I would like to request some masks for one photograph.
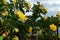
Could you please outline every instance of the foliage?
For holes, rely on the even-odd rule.
[[[59,14],[55,17],[51,16],[52,17],[46,17],[46,15],[48,12],[47,8],[45,8],[42,4],[41,5],[38,1],[36,5],[35,3],[32,8],[30,4],[31,3],[24,1],[26,0],[10,0],[10,2],[8,2],[5,0],[0,0],[0,36],[4,36],[4,40],[57,40],[59,38],[57,32],[58,32],[57,29],[59,27],[60,21],[60,13],[57,13]],[[24,14],[28,12],[33,12],[32,13],[32,15],[31,16],[27,16]],[[28,13],[28,14],[29,14],[30,13]],[[43,15],[45,16],[42,16]]]

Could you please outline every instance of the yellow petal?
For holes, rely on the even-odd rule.
[[[49,10],[45,9],[45,13],[48,13],[48,11]]]
[[[20,10],[17,9],[13,12],[18,15],[19,15]]]
[[[8,15],[8,11],[3,11],[2,14],[4,16]]]
[[[4,21],[2,18],[1,22],[3,23]]]
[[[53,23],[51,26],[50,24],[50,28],[52,31],[56,31],[57,29],[57,28]]]
[[[12,0],[13,2],[14,5],[16,2],[16,0]]]
[[[19,29],[17,28],[14,29],[16,30],[14,31],[19,32]]]
[[[3,4],[7,4],[7,0],[3,0]]]
[[[18,15],[19,19],[23,20],[21,21],[26,21],[28,18],[24,15],[22,11],[18,10],[15,10],[14,13]]]
[[[32,32],[32,27],[29,27],[29,32]]]
[[[46,16],[43,17],[44,19],[45,22],[47,18]]]
[[[26,3],[26,10],[28,10],[32,7],[31,6],[30,2],[26,2],[25,5]]]
[[[58,15],[59,18],[60,16],[60,12],[59,11],[57,15]]]

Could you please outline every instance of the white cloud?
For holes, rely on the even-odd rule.
[[[49,8],[48,11],[55,11],[55,10],[54,6],[53,8]]]
[[[48,7],[48,11],[52,12],[59,11],[60,11],[60,6],[55,6],[57,7],[50,6],[52,7]]]
[[[28,2],[29,1],[31,0],[24,0]]]
[[[42,1],[44,0],[37,0],[39,1],[43,4],[52,5],[56,4],[60,4],[60,0],[48,0]]]

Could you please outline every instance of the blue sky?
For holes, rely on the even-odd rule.
[[[56,16],[57,12],[60,11],[60,0],[30,0],[30,1],[32,4],[37,2],[38,1],[42,3],[48,10],[48,12],[47,16],[52,16],[52,15]]]

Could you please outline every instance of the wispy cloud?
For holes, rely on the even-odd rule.
[[[42,3],[48,5],[59,5],[60,4],[60,0],[59,1],[55,1],[51,0],[53,1],[49,0],[51,1],[39,1]]]

